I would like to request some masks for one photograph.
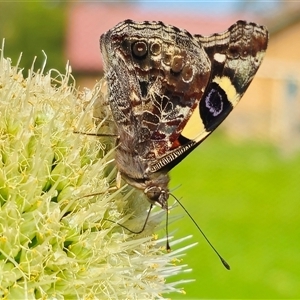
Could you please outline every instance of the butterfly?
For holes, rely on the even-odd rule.
[[[251,22],[238,21],[223,32],[207,36],[190,34],[188,31],[157,21],[136,22],[131,20],[125,20],[100,36],[100,46],[104,63],[104,71],[108,86],[109,96],[108,100],[118,133],[118,144],[115,155],[116,165],[123,179],[132,186],[143,191],[151,205],[157,205],[164,209],[168,209],[167,201],[170,194],[168,186],[170,179],[168,172],[209,136],[224,120],[237,104],[245,92],[262,62],[268,43],[268,32],[266,28]]]

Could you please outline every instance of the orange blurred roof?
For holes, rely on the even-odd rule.
[[[244,14],[235,15],[215,16],[209,15],[204,12],[192,12],[184,11],[180,12],[147,10],[139,8],[135,3],[102,3],[80,2],[82,3],[71,4],[69,8],[68,15],[66,38],[66,58],[69,60],[73,70],[79,72],[100,72],[102,69],[102,60],[99,45],[99,41],[100,35],[125,19],[131,19],[136,21],[155,20],[164,22],[166,24],[171,24],[177,27],[186,29],[193,34],[203,34],[205,35],[223,31],[239,19],[247,19],[253,21],[258,21]]]

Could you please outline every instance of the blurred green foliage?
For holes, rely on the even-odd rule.
[[[0,45],[5,37],[5,57],[10,57],[15,65],[22,51],[23,54],[20,67],[25,69],[24,75],[27,74],[26,70],[30,69],[32,65],[35,55],[37,58],[35,64],[35,70],[41,68],[45,59],[42,49],[47,54],[47,65],[62,71],[64,70],[66,63],[63,50],[65,29],[66,2],[43,1],[29,2],[0,2]]]
[[[271,145],[258,141],[253,141],[234,143],[217,134],[213,135],[171,171],[171,188],[179,187],[172,192],[178,197],[220,253],[231,266],[231,270],[227,271],[191,221],[178,206],[170,215],[181,215],[185,217],[170,225],[170,231],[176,230],[174,237],[178,238],[189,235],[194,235],[186,244],[198,242],[197,246],[189,250],[183,260],[194,271],[179,276],[175,279],[196,279],[195,282],[184,285],[187,295],[166,295],[174,299],[300,299],[300,241],[300,214],[300,155],[296,153],[291,157],[283,158],[277,149]]]

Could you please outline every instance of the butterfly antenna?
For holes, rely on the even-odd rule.
[[[227,270],[230,270],[230,266],[225,260],[219,253],[212,244],[202,230],[196,222],[191,215],[177,198],[172,194],[170,194],[179,204],[192,221],[197,228],[200,232],[207,242],[208,243],[219,258],[224,266]]]
[[[169,232],[168,228],[169,218],[169,210],[167,206],[166,211],[166,240],[167,238],[166,245],[166,250],[169,252],[171,249],[169,242]],[[166,205],[168,205],[167,202]]]
[[[116,224],[132,233],[137,234],[139,234],[143,232],[144,231],[148,221],[151,211],[153,207],[153,204],[151,204],[149,209],[144,223],[141,229],[137,231],[134,231],[123,225],[115,221],[108,219],[104,218],[103,220],[109,221],[110,222]]]

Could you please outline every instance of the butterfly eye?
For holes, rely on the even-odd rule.
[[[150,186],[145,189],[144,192],[147,196],[151,203],[161,206],[159,199],[160,199],[161,195],[163,192],[161,188],[153,185],[154,186]]]
[[[167,200],[169,197],[169,193],[165,190],[158,186],[152,185],[154,186],[150,186],[145,189],[144,192],[148,198],[149,202],[158,206],[164,209],[167,209]]]
[[[161,194],[161,188],[160,188],[157,186],[149,186],[151,187],[147,187],[144,191],[144,192],[151,201],[156,202],[159,198]]]
[[[132,44],[132,52],[134,56],[135,57],[141,59],[145,58],[148,52],[148,48],[146,43],[143,41],[138,41]]]

